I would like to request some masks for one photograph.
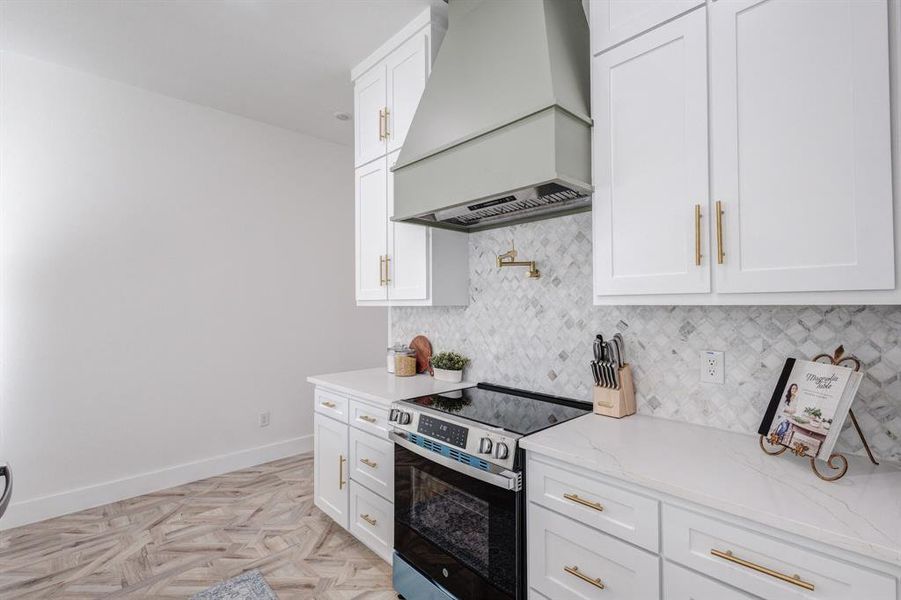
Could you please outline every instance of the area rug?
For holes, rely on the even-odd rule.
[[[191,597],[191,600],[279,600],[267,583],[259,570],[252,570],[217,584]]]

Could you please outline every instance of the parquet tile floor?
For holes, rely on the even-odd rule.
[[[183,599],[210,586],[248,570],[258,568],[281,600],[303,599],[342,600],[394,600],[390,567],[313,505],[313,455],[304,454],[29,525],[0,532],[0,599],[9,600],[24,598],[78,599],[135,598]]]

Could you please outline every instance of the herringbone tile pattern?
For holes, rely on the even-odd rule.
[[[751,433],[756,431],[786,357],[808,358],[841,345],[862,360],[866,372],[853,408],[874,451],[884,459],[901,461],[901,306],[594,306],[592,296],[592,248],[591,213],[586,213],[469,234],[470,304],[466,307],[392,307],[392,342],[407,342],[420,333],[430,338],[434,351],[455,350],[472,357],[466,379],[492,382],[586,400],[591,399],[591,343],[596,333],[623,333],[634,373],[639,413]],[[699,383],[699,352],[703,350],[726,351],[726,385]],[[498,269],[495,255],[508,250],[513,239],[522,259],[537,260],[541,279],[528,279],[524,269]],[[863,454],[862,446],[853,429],[844,430],[838,449]]]
[[[309,453],[6,531],[0,533],[0,599],[28,598],[91,599],[102,598],[186,598],[220,581],[258,567],[280,599],[394,600],[389,566],[316,508],[313,503],[313,458]]]

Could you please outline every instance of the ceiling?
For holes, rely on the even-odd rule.
[[[430,0],[45,0],[0,0],[0,50],[23,54],[335,142],[352,144],[353,122],[335,119],[334,112],[354,113],[349,70],[429,5]]]

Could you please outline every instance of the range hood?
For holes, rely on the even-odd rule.
[[[581,0],[449,0],[449,27],[394,168],[394,220],[466,231],[475,231],[591,209],[590,200],[589,34]]]

